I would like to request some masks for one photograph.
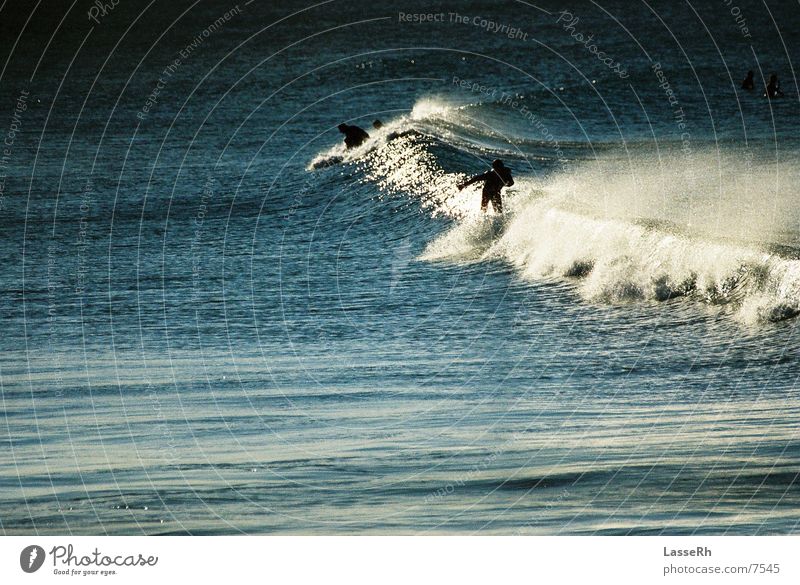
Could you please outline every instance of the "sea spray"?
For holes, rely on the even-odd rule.
[[[741,321],[751,323],[787,319],[800,313],[800,261],[774,250],[783,230],[779,217],[787,224],[792,223],[790,169],[778,169],[782,181],[773,186],[774,205],[760,207],[751,184],[735,174],[736,156],[717,161],[718,173],[708,169],[712,157],[698,157],[695,168],[685,170],[707,179],[691,192],[680,173],[673,173],[671,183],[661,181],[662,170],[651,164],[619,158],[610,158],[538,181],[520,180],[520,192],[499,232],[480,218],[463,219],[427,246],[420,259],[458,261],[498,258],[511,264],[522,278],[534,280],[556,278],[571,281],[586,301],[606,303],[665,301],[684,296],[724,308]],[[771,164],[763,163],[750,170],[757,180],[776,172]],[[703,211],[699,216],[687,211],[686,200]],[[668,155],[662,162],[670,169]]]

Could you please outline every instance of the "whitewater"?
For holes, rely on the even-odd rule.
[[[384,193],[402,193],[417,199],[427,214],[452,218],[452,225],[427,245],[418,259],[426,261],[468,262],[502,259],[514,268],[520,278],[530,280],[559,279],[571,283],[585,301],[603,303],[665,302],[685,298],[751,325],[793,318],[800,312],[800,275],[796,231],[800,218],[794,201],[800,173],[797,164],[759,159],[749,150],[726,146],[686,154],[677,143],[652,150],[634,144],[574,160],[569,170],[555,165],[548,173],[534,170],[543,157],[528,158],[523,150],[533,142],[501,133],[475,119],[475,104],[455,105],[433,98],[422,98],[408,115],[389,123],[361,147],[350,151],[338,146],[315,157],[308,170],[335,163],[363,165],[364,180],[373,181]],[[434,151],[439,146],[454,150],[474,149],[476,164],[488,168],[493,157],[512,156],[517,185],[505,190],[506,214],[502,217],[480,214],[478,188],[459,193],[455,186],[469,175],[444,170]],[[546,140],[532,145],[546,148]],[[402,136],[385,141],[391,134]]]

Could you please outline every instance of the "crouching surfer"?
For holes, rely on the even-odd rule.
[[[491,201],[494,211],[498,213],[502,213],[502,204],[501,191],[503,187],[511,187],[514,183],[510,169],[505,166],[502,161],[498,159],[492,162],[492,169],[485,173],[474,177],[458,185],[459,191],[472,184],[483,181],[483,187],[481,205],[482,212],[486,212],[489,202]]]
[[[354,148],[361,145],[370,138],[369,134],[360,127],[353,125],[348,125],[343,123],[338,125],[338,130],[345,135],[344,143],[348,149]]]

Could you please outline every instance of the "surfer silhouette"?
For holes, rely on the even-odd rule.
[[[506,167],[501,160],[498,159],[492,162],[492,169],[483,174],[474,177],[458,185],[459,191],[472,184],[483,181],[483,185],[481,205],[481,211],[486,212],[490,200],[496,213],[502,213],[502,204],[501,191],[504,186],[512,186],[514,183],[510,169]]]
[[[754,72],[750,69],[747,74],[745,79],[742,81],[741,88],[745,90],[753,90],[755,86],[754,79]]]
[[[370,138],[369,134],[358,126],[352,125],[348,125],[343,123],[338,126],[340,132],[345,135],[344,143],[348,149],[357,147],[361,145]]]
[[[777,75],[773,73],[770,77],[770,79],[765,91],[764,97],[771,99],[782,97],[784,95],[780,88],[780,86]]]

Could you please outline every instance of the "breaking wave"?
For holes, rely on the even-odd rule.
[[[479,170],[496,155],[488,139],[493,131],[482,128],[470,106],[452,105],[428,99],[417,103],[410,114],[388,125],[361,148],[347,153],[338,147],[320,155],[308,168],[337,156],[356,165],[366,181],[376,184],[383,195],[395,194],[416,199],[429,217],[446,217],[449,224],[439,236],[425,245],[420,261],[472,262],[501,259],[511,265],[524,280],[561,279],[572,283],[587,301],[602,303],[664,302],[679,299],[698,301],[732,314],[739,321],[754,323],[780,321],[800,314],[800,265],[797,234],[800,216],[795,209],[795,185],[800,184],[800,173],[795,165],[759,158],[743,150],[710,150],[690,155],[666,147],[657,152],[634,148],[590,152],[594,158],[575,161],[571,167],[542,163],[540,143],[532,157],[530,141],[514,140],[514,127],[504,131],[518,184],[505,194],[506,214],[501,217],[480,214],[477,189],[456,190],[467,169]]]

